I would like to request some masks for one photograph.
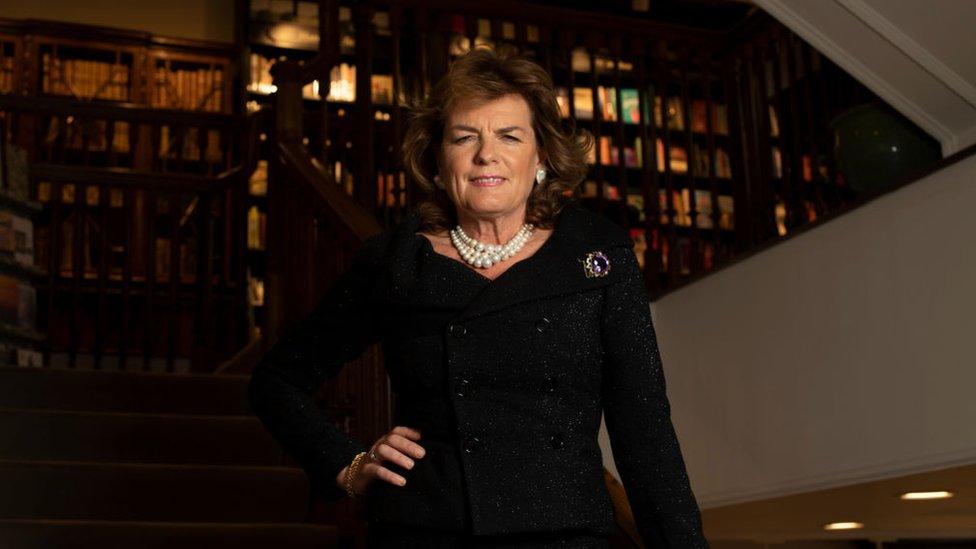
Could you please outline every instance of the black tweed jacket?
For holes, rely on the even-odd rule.
[[[616,464],[630,501],[641,536],[648,547],[705,548],[699,512],[672,424],[661,362],[643,281],[629,236],[622,228],[572,202],[560,212],[554,232],[539,250],[492,281],[459,262],[434,252],[428,240],[416,233],[420,217],[412,210],[398,226],[367,239],[349,270],[306,319],[279,340],[256,367],[249,389],[250,404],[267,428],[304,468],[314,488],[331,500],[345,495],[334,483],[338,472],[373,441],[358,441],[340,432],[313,404],[310,394],[376,341],[381,343],[396,402],[394,424],[419,428],[427,454],[409,471],[389,462],[385,465],[408,479],[403,488],[378,480],[370,485],[365,506],[370,522],[414,525],[478,534],[573,530],[610,535],[614,529],[613,507],[604,483],[602,458],[597,438],[603,412]],[[610,266],[601,274],[585,268],[590,252],[602,252]]]

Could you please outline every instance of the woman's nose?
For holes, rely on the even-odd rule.
[[[486,164],[495,160],[494,144],[490,144],[489,140],[484,140],[478,148],[476,152],[475,161],[481,164]]]

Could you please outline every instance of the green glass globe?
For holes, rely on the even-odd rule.
[[[834,152],[838,168],[852,189],[863,194],[878,192],[895,183],[899,178],[930,166],[941,158],[940,147],[936,141],[922,132],[902,116],[885,106],[872,102],[854,107],[836,117],[830,124],[834,134]]]

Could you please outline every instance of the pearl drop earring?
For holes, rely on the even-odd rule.
[[[546,170],[543,168],[539,168],[536,173],[536,184],[540,184],[545,180],[546,174]]]

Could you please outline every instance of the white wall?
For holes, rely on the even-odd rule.
[[[148,2],[142,1],[127,2],[115,0],[0,0],[0,17],[19,19],[33,18],[145,31],[158,35],[228,42],[234,42],[234,0],[173,0]]]
[[[971,157],[656,301],[652,308],[676,426],[694,490],[702,507],[711,507],[976,462],[976,270],[976,157]]]

